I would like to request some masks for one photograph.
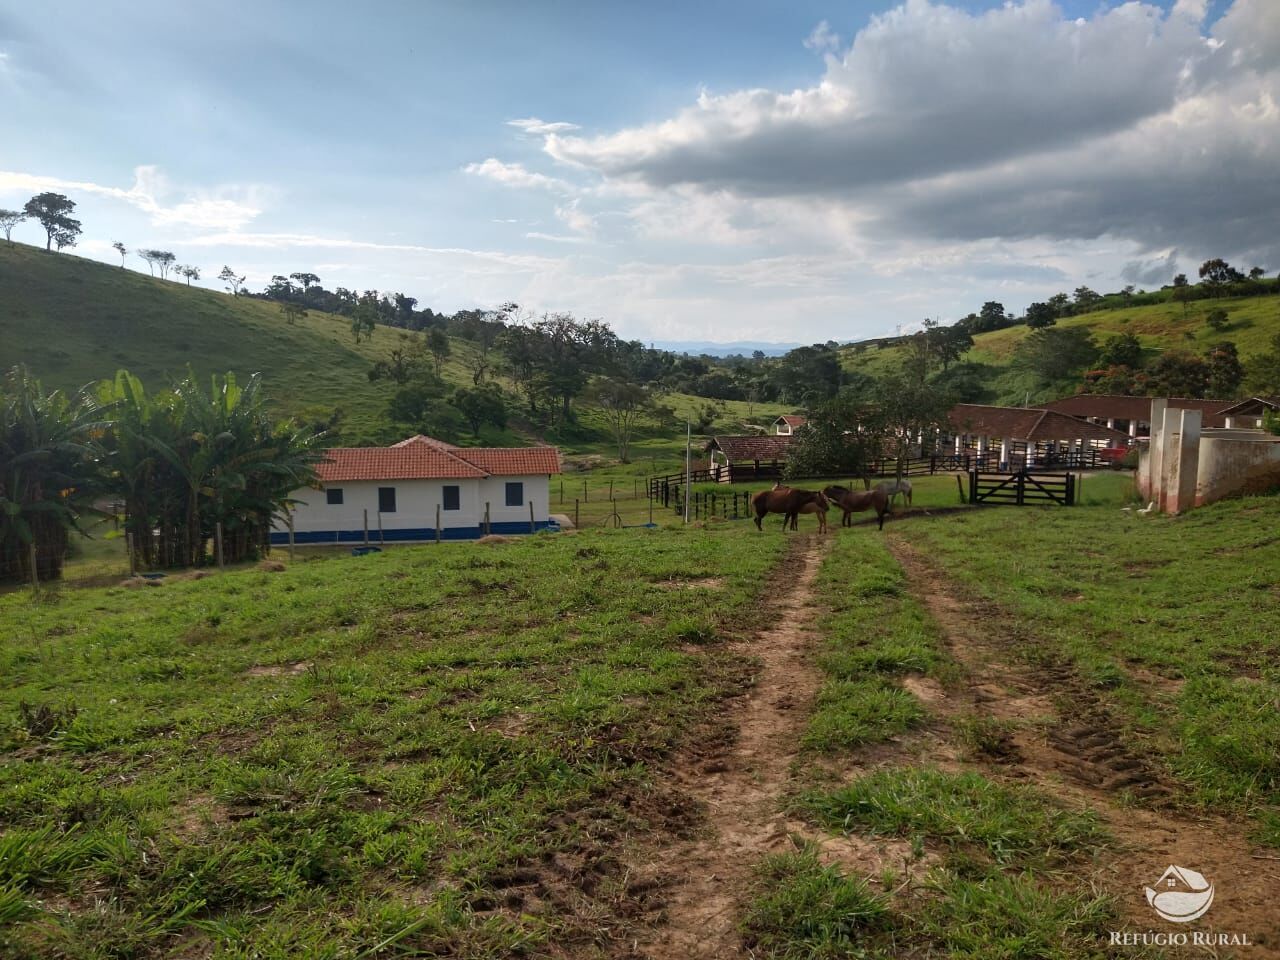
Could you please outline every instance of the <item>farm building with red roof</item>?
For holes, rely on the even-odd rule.
[[[487,532],[507,534],[532,532],[549,526],[549,477],[560,472],[560,451],[550,446],[519,448],[465,448],[419,434],[388,447],[331,448],[316,468],[317,486],[293,491],[294,506],[290,513],[294,542],[302,544],[357,543],[405,542],[476,538]],[[272,543],[287,543],[290,535],[288,521],[281,520],[272,533]]]

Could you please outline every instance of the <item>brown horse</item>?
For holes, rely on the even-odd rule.
[[[889,510],[889,496],[883,489],[877,488],[866,491],[854,491],[844,487],[832,485],[824,488],[823,493],[830,501],[843,510],[842,526],[852,526],[851,513],[874,508],[879,522],[879,529],[883,529],[884,516]]]
[[[776,487],[771,490],[762,491],[754,495],[751,502],[756,515],[754,521],[758,529],[762,529],[762,519],[769,513],[782,513],[784,517],[784,529],[789,525],[792,530],[797,530],[797,517],[800,512],[816,512],[819,517],[820,531],[825,530],[827,500],[822,492],[797,489],[786,487]]]

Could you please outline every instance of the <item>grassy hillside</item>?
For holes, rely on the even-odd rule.
[[[72,390],[126,368],[155,388],[185,375],[188,366],[202,377],[231,370],[242,376],[262,372],[273,405],[280,413],[324,420],[335,408],[342,410],[341,443],[381,443],[401,438],[405,430],[386,420],[385,409],[392,385],[368,382],[367,371],[375,360],[385,358],[405,334],[398,330],[379,326],[371,339],[356,345],[346,317],[314,311],[295,325],[287,324],[276,303],[201,289],[66,254],[52,255],[32,245],[0,243],[0,367],[24,362],[49,386]],[[642,425],[639,436],[657,444],[664,455],[683,448],[682,418],[696,416],[711,400],[673,393],[665,398],[680,422]],[[579,403],[579,425],[549,438],[572,453],[609,454],[612,446],[603,418]],[[739,429],[742,421],[768,424],[784,408],[719,401],[718,428]],[[442,371],[445,380],[458,386],[472,382],[465,362],[474,349],[467,340],[452,340],[453,355]],[[488,431],[482,439],[492,443],[514,443],[535,439],[533,428],[516,418],[511,432]]]
[[[1181,304],[1166,303],[1094,312],[1057,321],[1060,328],[1086,327],[1100,346],[1111,336],[1128,332],[1136,336],[1149,356],[1174,348],[1202,354],[1209,345],[1225,340],[1234,342],[1247,369],[1250,358],[1269,351],[1272,338],[1280,332],[1280,296],[1271,295],[1237,299],[1214,299],[1191,302],[1185,310]],[[1022,325],[975,336],[975,347],[963,358],[967,362],[977,364],[994,390],[993,402],[1021,403],[1029,392],[1033,401],[1053,398],[1010,367],[1016,345],[1032,331]],[[879,376],[899,367],[904,352],[896,344],[882,348],[877,343],[863,348],[853,345],[842,351],[846,369]],[[1216,332],[1205,323],[1209,311],[1222,307],[1228,314],[1227,328]]]
[[[314,311],[295,325],[286,324],[277,304],[188,286],[65,254],[51,255],[33,246],[0,244],[0,359],[5,367],[23,361],[49,386],[73,389],[126,368],[155,388],[184,375],[189,365],[200,377],[231,370],[242,376],[263,372],[274,407],[284,414],[325,416],[336,407],[343,411],[343,438],[348,442],[386,440],[392,432],[383,415],[390,386],[370,383],[366,373],[373,361],[388,354],[401,332],[380,326],[369,341],[356,345],[346,318]],[[445,377],[460,382],[466,373],[456,357]],[[455,354],[467,345],[455,343]]]

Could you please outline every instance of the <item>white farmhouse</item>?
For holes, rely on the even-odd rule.
[[[439,538],[452,540],[476,538],[487,532],[506,534],[528,533],[549,526],[549,477],[560,472],[558,448],[547,446],[523,448],[463,448],[418,434],[390,447],[331,448],[316,468],[318,485],[293,491],[293,537],[297,544],[364,543],[367,528],[370,543],[429,541]],[[272,544],[288,543],[288,525],[278,520],[272,534]]]

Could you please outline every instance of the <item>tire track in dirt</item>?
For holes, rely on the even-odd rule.
[[[669,889],[660,924],[637,941],[636,951],[652,960],[690,960],[740,956],[739,911],[755,870],[764,856],[793,848],[789,836],[801,827],[786,817],[781,808],[803,731],[823,676],[814,662],[816,604],[812,598],[813,584],[830,541],[807,536],[782,563],[790,576],[784,594],[763,612],[772,621],[749,640],[728,645],[727,650],[756,658],[760,665],[749,693],[731,706],[722,726],[729,736],[679,760],[671,775],[677,790],[694,798],[706,810],[707,828],[697,838],[656,851],[651,867],[677,876]]]
[[[1210,930],[1248,933],[1255,945],[1239,950],[1243,958],[1280,958],[1280,930],[1275,903],[1280,882],[1280,865],[1273,852],[1249,843],[1238,823],[1219,817],[1194,815],[1172,805],[1177,786],[1128,742],[1119,723],[1102,699],[1065,662],[1036,667],[1012,662],[1011,651],[1020,642],[1038,642],[1020,631],[1005,610],[969,597],[939,568],[897,534],[886,537],[887,545],[906,573],[910,590],[939,625],[948,654],[969,675],[968,689],[944,691],[929,704],[942,717],[970,714],[1011,721],[1012,730],[987,762],[1005,776],[1031,783],[1072,805],[1096,812],[1116,840],[1115,847],[1096,853],[1094,881],[1117,897],[1126,927],[1141,931],[1184,932]],[[1147,907],[1143,888],[1154,883],[1171,863],[1197,870],[1216,885],[1213,907],[1203,920],[1190,924],[1168,924]]]

